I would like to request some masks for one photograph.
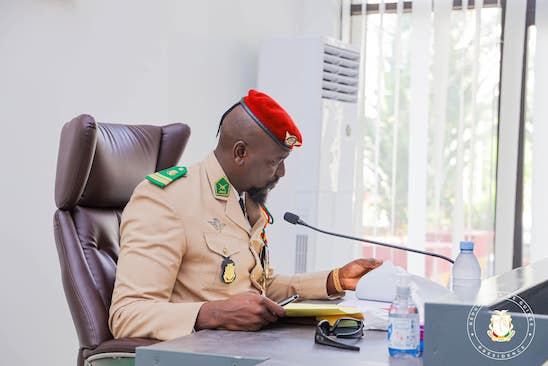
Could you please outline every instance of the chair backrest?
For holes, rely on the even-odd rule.
[[[108,315],[114,283],[119,249],[119,229],[121,214],[135,187],[148,174],[177,164],[190,135],[190,127],[181,123],[162,126],[110,124],[98,123],[89,115],[82,115],[65,124],[62,130],[58,156],[55,187],[55,201],[58,208],[54,216],[55,239],[60,261],[64,290],[80,342],[79,360],[84,349],[93,349],[100,344],[113,338],[108,326]]]

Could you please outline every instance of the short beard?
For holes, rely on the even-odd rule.
[[[266,187],[264,188],[250,188],[247,192],[247,194],[251,200],[259,205],[264,205],[268,196],[269,189]]]
[[[264,205],[267,199],[269,191],[275,187],[278,182],[279,178],[274,180],[264,187],[260,188],[253,187],[248,190],[247,193],[253,202],[254,202],[260,205]]]

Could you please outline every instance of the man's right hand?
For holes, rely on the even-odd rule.
[[[248,291],[233,296],[225,300],[207,302],[202,305],[198,314],[195,325],[195,330],[221,328],[229,330],[256,331],[268,324],[277,321],[279,317],[283,317],[285,313],[284,308],[271,300],[252,291]]]

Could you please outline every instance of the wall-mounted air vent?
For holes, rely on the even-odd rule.
[[[332,99],[355,103],[357,100],[359,76],[359,70],[360,56],[358,51],[325,44],[324,48],[322,94],[322,98]]]

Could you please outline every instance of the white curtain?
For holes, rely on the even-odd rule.
[[[496,224],[496,236],[497,244],[495,270],[497,274],[505,272],[512,268],[514,239],[516,198],[519,131],[523,57],[525,31],[526,1],[506,1],[506,8],[504,49],[502,59],[502,66],[500,124],[498,146],[497,197]]]
[[[455,256],[460,239],[475,240],[477,247],[476,252],[487,276],[492,273],[494,226],[497,118],[500,57],[501,6],[483,8],[483,1],[475,1],[473,8],[468,9],[468,2],[464,0],[462,9],[453,9],[453,0],[413,1],[411,10],[405,9],[403,0],[395,1],[369,1],[378,5],[379,11],[366,13],[366,3],[362,2],[362,15],[353,20],[352,42],[361,45],[363,58],[360,103],[360,121],[362,125],[363,199],[357,203],[363,213],[362,232],[364,236],[400,243],[450,256]],[[363,254],[391,260],[413,272],[446,283],[449,278],[450,265],[440,260],[388,249],[365,246]]]
[[[425,249],[426,227],[426,200],[427,166],[429,99],[430,90],[429,71],[431,62],[432,16],[432,10],[430,1],[414,1],[411,17],[410,50],[410,78],[409,141],[408,168],[413,177],[408,182],[408,242],[418,249]],[[418,275],[425,275],[425,263],[424,256],[417,255],[408,257],[408,270]]]
[[[548,104],[545,99],[548,93],[548,1],[536,0],[535,20],[536,34],[534,81],[533,122],[533,132],[532,141],[533,149],[532,156],[533,160],[532,169],[532,213],[531,242],[530,260],[534,261],[548,256],[548,246],[546,242],[548,235],[548,226],[546,222],[546,209],[548,205],[548,194],[545,193],[548,186],[548,165],[545,160],[548,155]]]

